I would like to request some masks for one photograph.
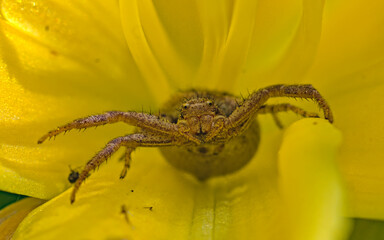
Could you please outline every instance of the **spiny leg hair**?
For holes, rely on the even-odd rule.
[[[276,114],[279,112],[284,112],[291,111],[303,117],[319,118],[319,115],[316,113],[308,112],[299,107],[286,103],[281,104],[265,105],[264,105],[260,107],[258,111],[257,110],[257,114],[265,114],[269,113],[273,115],[272,116],[276,124],[279,128],[283,128],[283,126],[278,118]]]
[[[333,121],[333,116],[329,106],[325,100],[315,88],[311,85],[275,85],[260,89],[251,94],[249,98],[245,99],[241,106],[234,110],[227,120],[228,128],[236,127],[242,123],[250,118],[254,117],[257,112],[265,103],[269,98],[276,97],[289,97],[296,98],[311,99],[315,101],[324,112],[324,116],[331,124]]]
[[[133,126],[139,127],[143,129],[152,130],[152,131],[169,135],[177,135],[178,131],[174,124],[161,120],[156,116],[145,113],[131,112],[127,112],[111,111],[103,114],[91,116],[75,120],[72,122],[65,125],[59,127],[49,132],[43,136],[38,140],[38,144],[42,143],[48,138],[54,137],[61,133],[66,132],[73,129],[81,129],[119,122],[123,122]]]
[[[132,147],[126,147],[126,150],[124,156],[124,167],[120,175],[120,179],[126,178],[125,177],[126,175],[129,168],[130,168],[131,160],[132,160],[131,157],[131,153],[136,149]]]

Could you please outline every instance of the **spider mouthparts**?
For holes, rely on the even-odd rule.
[[[207,132],[203,132],[201,131],[196,134],[196,135],[200,137],[203,137],[207,135]]]

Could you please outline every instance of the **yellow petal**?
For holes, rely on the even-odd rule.
[[[383,137],[384,131],[382,120],[384,116],[384,110],[380,103],[384,101],[383,93],[384,89],[384,84],[362,88],[347,92],[339,96],[332,97],[332,102],[335,106],[336,124],[343,131],[345,138],[345,143],[341,149],[340,159],[340,163],[344,177],[346,180],[351,200],[351,216],[357,217],[368,218],[384,219],[384,210],[383,206],[384,196],[384,182],[383,171],[384,165],[383,161],[384,157],[384,151],[383,149],[384,141]],[[381,77],[384,77],[383,67],[380,67]],[[376,76],[378,71],[374,71]]]
[[[166,33],[159,22],[153,4],[149,2],[135,1],[126,1],[120,1],[121,17],[125,35],[128,46],[136,63],[145,79],[152,95],[155,96],[156,100],[161,103],[166,101],[171,92],[166,73],[163,68],[162,64],[170,63],[168,67],[179,69],[183,65],[182,62],[172,46],[166,35]],[[149,33],[145,33],[145,17],[149,18],[146,22],[151,25]],[[156,44],[152,48],[150,38],[152,35]],[[143,16],[141,15],[141,11],[143,11]],[[163,59],[163,63],[159,61]],[[182,70],[186,67],[182,67]]]
[[[346,213],[346,209],[344,193],[341,182],[341,177],[338,170],[336,159],[341,140],[341,133],[326,121],[318,119],[304,119],[295,123],[287,129],[279,155],[279,163],[281,190],[283,200],[285,204],[283,209],[284,214],[286,232],[285,239],[305,240],[308,239],[345,239],[346,227],[346,223],[344,217]]]
[[[99,0],[90,5],[78,2],[40,1],[5,1],[1,2],[2,17],[1,22],[1,56],[11,77],[15,77],[22,85],[31,90],[49,95],[66,95],[73,94],[98,98],[104,94],[111,99],[121,101],[120,94],[126,93],[130,99],[132,94],[137,97],[137,90],[142,90],[141,93],[145,92],[145,85],[138,80],[135,92],[126,85],[128,79],[141,79],[138,71],[128,53],[121,27],[118,5],[114,3],[107,3]],[[105,18],[106,13],[111,17]]]
[[[244,66],[238,88],[241,89],[253,89],[263,87],[267,85],[285,83],[295,83],[302,82],[304,77],[315,58],[318,45],[320,39],[322,15],[324,2],[320,0],[312,1],[282,1],[260,1],[258,6],[259,10],[256,15],[257,19],[252,41],[247,60]]]
[[[128,4],[127,1],[121,1],[122,11],[122,19],[123,23],[129,18],[131,22],[126,22],[135,28],[145,33],[145,39],[158,63],[162,68],[173,90],[183,88],[189,88],[193,85],[192,81],[194,78],[200,62],[203,47],[203,41],[201,25],[199,21],[199,14],[198,3],[195,1],[186,1],[171,0],[167,1],[155,1],[151,2],[139,1],[132,1]],[[147,71],[151,70],[151,65],[142,64],[141,67]],[[142,55],[147,54],[142,52],[145,49],[132,49]],[[139,20],[135,19],[131,16],[136,11],[138,12]],[[132,30],[126,28],[125,31],[137,35]],[[156,84],[156,79],[146,79]],[[128,5],[132,6],[132,8],[123,8]],[[154,88],[155,94],[159,90]],[[133,38],[128,41],[134,41]]]
[[[135,65],[129,54],[121,27],[117,4],[96,1],[90,6],[77,2],[65,3],[58,1],[6,1],[1,1],[0,38],[0,113],[0,137],[1,141],[0,162],[1,189],[40,198],[51,198],[68,187],[67,177],[69,173],[68,164],[75,168],[81,166],[91,156],[82,148],[90,147],[96,150],[108,140],[124,131],[119,127],[99,131],[88,133],[90,137],[76,143],[68,139],[54,145],[45,144],[38,147],[36,143],[37,139],[51,129],[80,117],[109,110],[132,108],[138,110],[152,101],[148,94]],[[107,12],[111,17],[105,18]]]
[[[383,106],[379,103],[384,101],[383,95],[384,61],[384,33],[380,29],[384,22],[383,12],[384,8],[384,1],[334,1],[328,3],[325,8],[322,37],[319,47],[318,57],[308,76],[318,88],[325,89],[324,94],[335,114],[335,125],[342,130],[344,137],[344,143],[341,149],[340,162],[343,175],[346,180],[350,199],[351,212],[350,216],[354,217],[384,219],[384,210],[383,205],[384,197],[383,178],[382,174],[384,153],[383,147],[384,143],[383,137],[384,133],[381,120],[384,116]]]
[[[384,51],[384,32],[381,30],[384,23],[384,17],[382,13],[384,10],[384,2],[375,0],[363,1],[365,0],[349,1],[340,0],[327,2],[324,12],[323,30],[317,57],[310,75],[312,79],[334,83],[334,79],[338,79],[355,72],[363,71],[373,65],[375,65],[383,61]],[[360,80],[360,87],[365,84],[383,82],[380,78]],[[350,85],[350,81],[343,80],[343,85]]]
[[[275,69],[273,69],[271,75],[266,77],[272,81],[296,82],[299,82],[305,75],[312,64],[315,58],[321,33],[324,1],[320,0],[312,1],[308,1],[304,0],[302,4],[302,13],[300,22],[289,46],[285,51],[284,55],[279,60],[279,62]]]
[[[323,1],[299,1],[272,1],[239,1],[231,2],[225,1],[219,5],[204,1],[190,2],[186,4],[181,4],[174,2],[165,4],[160,2],[151,3],[136,1],[121,1],[122,19],[128,45],[136,61],[152,92],[161,103],[170,91],[166,81],[169,81],[172,89],[199,87],[212,88],[229,91],[235,87],[244,90],[263,86],[262,82],[289,82],[298,82],[307,71],[314,59],[320,37]],[[165,89],[161,93],[157,89]],[[241,79],[242,83],[236,84]]]
[[[197,86],[212,87],[219,90],[231,90],[236,82],[245,62],[252,37],[253,29],[255,24],[257,8],[257,1],[244,1],[226,2],[218,7],[216,3],[203,1],[198,2],[200,11],[200,17],[203,30],[204,44],[204,48],[196,83]],[[209,85],[207,85],[207,79],[209,79]]]
[[[0,239],[11,239],[12,236],[19,224],[28,214],[31,211],[44,202],[43,200],[32,198],[26,198],[19,201],[0,210]]]

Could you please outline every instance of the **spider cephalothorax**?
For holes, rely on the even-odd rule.
[[[204,136],[211,131],[213,121],[214,121],[215,117],[219,112],[217,107],[212,100],[205,98],[193,98],[182,104],[179,117],[178,124],[183,126],[187,128],[189,133],[198,137],[200,141],[204,141]]]
[[[167,161],[177,168],[192,174],[200,180],[204,180],[211,177],[233,173],[248,163],[256,151],[259,143],[259,127],[255,117],[259,114],[271,113],[275,117],[276,113],[284,111],[292,111],[304,117],[318,117],[317,113],[311,113],[290,104],[278,104],[270,105],[266,103],[269,98],[276,97],[288,97],[310,99],[314,100],[324,112],[325,119],[332,123],[333,119],[332,113],[327,103],[317,90],[310,85],[273,85],[256,91],[243,100],[229,94],[221,92],[204,90],[200,91],[193,90],[178,93],[162,108],[162,114],[156,115],[139,112],[122,112],[114,111],[79,119],[51,131],[38,140],[38,144],[49,138],[72,129],[78,129],[118,122],[124,122],[139,128],[135,133],[113,139],[87,163],[75,182],[71,197],[71,204],[75,201],[77,191],[90,172],[95,169],[121,147],[126,147],[124,166],[119,178],[124,178],[130,165],[132,151],[138,147],[161,147],[161,151]],[[276,118],[276,122],[280,125]]]

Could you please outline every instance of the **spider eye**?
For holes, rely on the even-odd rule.
[[[182,105],[183,110],[184,109],[188,109],[189,105],[190,104],[186,103]]]
[[[213,106],[213,102],[211,101],[209,101],[205,102],[209,105],[207,106]]]

